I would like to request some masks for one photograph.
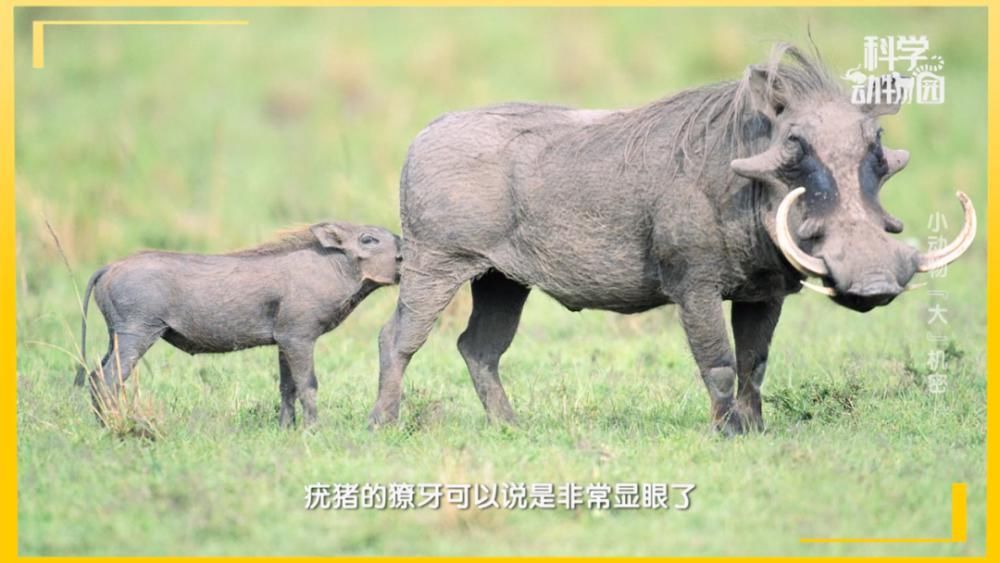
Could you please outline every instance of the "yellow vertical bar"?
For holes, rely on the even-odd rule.
[[[997,192],[997,183],[1000,178],[1000,151],[997,147],[1000,142],[1000,126],[997,119],[1000,108],[1000,78],[996,72],[1000,58],[1000,42],[996,41],[1000,27],[1000,8],[995,2],[987,7],[988,53],[988,103],[987,114],[989,135],[988,139],[987,180],[988,231],[986,239],[987,269],[987,279],[989,283],[997,283],[999,255],[996,242],[1000,236],[1000,221],[995,220],[1000,212],[1000,196]],[[1000,499],[998,481],[1000,470],[997,460],[998,436],[998,416],[994,408],[987,408],[986,452],[987,484],[991,479],[995,485],[986,487],[986,538],[995,538],[998,527],[997,503]],[[987,311],[991,311],[987,317],[987,374],[994,374],[998,367],[998,340],[998,320],[996,313],[1000,304],[1000,295],[995,291],[986,291]],[[994,378],[994,383],[986,385],[987,405],[997,405],[1000,398],[1000,387]],[[986,558],[996,554],[995,541],[986,541]]]
[[[32,24],[32,60],[33,68],[39,69],[44,67],[44,22],[40,21],[34,21]]]
[[[4,0],[0,4],[0,203],[0,295],[0,373],[4,373],[4,383],[0,388],[0,398],[4,406],[0,410],[4,415],[0,437],[0,448],[4,453],[0,479],[4,483],[0,497],[0,502],[4,507],[5,521],[13,523],[0,537],[4,553],[16,554],[18,541],[17,524],[18,508],[16,450],[16,359],[15,268],[14,141],[14,8],[11,2]]]
[[[952,520],[952,524],[951,541],[957,543],[964,543],[967,539],[967,483],[952,483],[952,504],[951,508]]]

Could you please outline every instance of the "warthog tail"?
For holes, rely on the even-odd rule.
[[[107,271],[108,267],[104,266],[96,271],[90,278],[86,287],[82,305],[81,338],[81,364],[78,368],[74,382],[74,385],[79,386],[83,385],[86,375],[86,364],[87,318],[89,303],[93,288],[100,277]]]

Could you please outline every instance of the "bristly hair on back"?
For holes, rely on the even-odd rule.
[[[828,99],[844,97],[844,91],[822,62],[818,49],[813,43],[814,56],[810,56],[789,43],[777,43],[773,48],[766,64],[748,67],[740,80],[722,82],[690,89],[625,112],[621,124],[626,133],[623,158],[626,164],[644,163],[646,158],[646,143],[651,133],[658,130],[665,120],[679,124],[670,131],[661,131],[675,148],[673,177],[683,171],[691,177],[700,178],[710,155],[717,155],[727,161],[748,156],[762,150],[761,127],[767,125],[761,108],[755,107],[751,87],[751,78],[756,70],[767,72],[766,96],[778,93],[784,98],[796,103],[813,99]]]
[[[315,246],[319,248],[320,244],[311,230],[314,225],[297,225],[278,232],[275,239],[256,246],[226,253],[227,256],[269,256],[285,254]]]

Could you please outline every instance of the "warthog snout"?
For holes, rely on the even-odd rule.
[[[807,253],[793,237],[789,225],[790,207],[807,191],[800,187],[790,192],[780,204],[776,217],[777,245],[788,261],[803,274],[822,279],[822,287],[803,281],[805,287],[831,297],[838,304],[860,312],[866,312],[876,307],[888,304],[900,293],[919,286],[908,284],[915,274],[945,267],[964,253],[971,244],[977,228],[975,211],[969,198],[961,191],[957,195],[965,213],[965,222],[959,235],[945,247],[924,253],[887,236],[884,232],[897,232],[895,225],[887,225],[880,231],[869,224],[841,220],[835,216],[828,219],[834,228],[822,229]]]
[[[888,304],[898,295],[904,291],[904,287],[892,279],[880,277],[866,279],[854,283],[844,292],[834,296],[834,301],[843,306],[860,311],[867,311],[875,307]]]

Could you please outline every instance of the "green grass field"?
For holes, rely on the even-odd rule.
[[[490,9],[182,10],[19,9],[16,13],[18,534],[20,555],[292,554],[971,555],[985,551],[986,10],[500,10]],[[260,243],[278,229],[327,217],[380,224],[398,232],[398,172],[409,141],[441,112],[508,100],[534,100],[593,107],[632,107],[686,87],[739,76],[746,64],[763,61],[775,39],[805,43],[807,25],[836,73],[861,64],[864,35],[925,35],[946,61],[947,98],[943,106],[913,105],[883,120],[886,145],[910,150],[911,165],[884,188],[883,203],[908,226],[902,237],[925,246],[931,212],[945,213],[952,237],[962,220],[954,189],[969,192],[979,209],[980,239],[945,278],[924,280],[944,297],[919,290],[864,316],[812,294],[789,297],[775,339],[764,389],[767,433],[726,440],[709,432],[708,400],[672,307],[632,316],[590,311],[571,313],[537,291],[529,299],[518,336],[500,367],[520,423],[517,428],[489,427],[455,345],[471,306],[466,288],[449,308],[408,371],[401,425],[375,433],[365,429],[377,381],[377,332],[395,307],[395,288],[378,291],[317,347],[321,423],[314,432],[278,431],[277,353],[271,349],[192,358],[161,342],[147,356],[137,375],[162,436],[154,442],[111,434],[95,422],[85,390],[72,386],[81,320],[75,291],[99,265],[142,248],[216,252]],[[317,482],[688,482],[697,484],[689,511],[305,511],[303,486]],[[96,27],[47,29],[45,69],[31,69],[31,19],[248,19],[246,27],[186,28]],[[799,537],[948,537],[952,482],[969,483],[969,542],[962,544],[800,544]],[[927,384],[930,333],[947,336],[947,392],[932,395]],[[103,355],[104,321],[91,310],[89,359]],[[57,232],[74,271],[70,277],[45,227],[46,218]],[[946,307],[948,324],[927,325],[932,302]]]

